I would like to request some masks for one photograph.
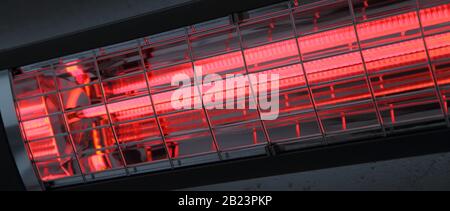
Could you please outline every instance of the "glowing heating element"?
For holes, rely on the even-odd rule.
[[[380,70],[392,67],[400,67],[404,65],[422,61],[425,55],[422,38],[413,40],[371,49],[363,51],[366,61],[367,68],[371,70]],[[322,59],[304,63],[308,76],[311,83],[334,80],[344,77],[363,74],[362,69],[362,61],[359,52],[356,52]],[[430,53],[433,59],[450,55],[450,33],[443,34],[432,36],[427,39]],[[151,110],[135,110],[150,104],[150,98],[147,96],[117,103],[113,103],[108,106],[111,113],[126,111],[131,112],[135,111],[140,112],[151,113]],[[220,70],[238,68],[237,62],[233,62],[240,57],[229,55],[212,58],[208,60],[227,63],[221,67],[214,62],[209,62],[210,66],[202,66],[206,74],[220,72]],[[268,48],[265,46],[252,49],[253,54],[248,57],[259,55],[274,55],[277,59],[277,53],[284,55],[283,57],[295,55],[289,49],[295,46],[295,42],[287,41],[279,48],[289,50],[283,52],[276,48]],[[413,85],[401,88],[391,88],[376,94],[380,96],[414,90],[434,86],[433,82],[431,81],[426,83]],[[95,107],[83,110],[84,117],[91,117],[105,115],[107,111],[102,107]],[[287,79],[280,79],[280,88],[302,85],[304,82],[301,76],[297,80]],[[144,77],[142,82],[132,84],[126,87],[133,87],[133,89],[125,89],[121,88],[114,90],[115,93],[124,92],[124,93],[132,90],[146,88],[146,83]],[[156,104],[158,110],[172,109],[171,102]],[[350,99],[342,99],[339,101],[350,101],[370,97],[369,93],[366,95],[355,96]],[[162,102],[166,99],[170,99],[170,93],[164,93],[164,96],[154,96],[162,99],[153,99],[157,102]],[[438,84],[448,84],[450,79],[441,78]],[[302,70],[300,65],[295,65],[293,69],[294,73]],[[338,101],[330,101],[319,105],[339,103]],[[265,73],[275,72],[279,71],[276,69]],[[273,60],[274,57],[265,57]],[[225,92],[222,96],[226,97]],[[222,101],[228,99],[224,98]],[[205,104],[210,102],[206,101]],[[216,69],[210,67],[215,67]]]
[[[133,80],[126,80],[107,87],[108,80],[99,85],[78,61],[63,64],[65,83],[55,82],[59,86],[70,84],[73,88],[67,91],[56,90],[64,108],[60,109],[66,121],[64,130],[72,137],[72,152],[61,153],[62,144],[57,142],[55,128],[63,127],[52,122],[50,115],[56,115],[49,111],[49,102],[44,99],[27,103],[26,99],[17,102],[23,135],[28,144],[31,158],[39,164],[38,168],[42,180],[47,181],[72,176],[81,172],[85,174],[119,168],[124,166],[167,159],[175,159],[183,155],[182,144],[186,140],[205,141],[194,137],[206,137],[212,131],[217,133],[205,151],[216,150],[222,134],[228,133],[225,126],[246,122],[242,128],[250,128],[251,145],[260,143],[261,138],[258,134],[258,121],[249,121],[255,113],[248,110],[222,111],[207,111],[211,117],[203,117],[204,111],[192,110],[176,111],[170,102],[174,87],[158,92],[152,88],[166,86],[177,73],[192,76],[200,66],[203,76],[214,73],[224,75],[232,70],[246,70],[253,75],[276,73],[280,75],[280,119],[289,114],[305,113],[301,118],[291,117],[273,122],[267,122],[269,135],[274,127],[286,127],[295,122],[295,136],[300,137],[306,132],[299,120],[319,118],[323,125],[319,124],[320,130],[331,130],[324,119],[337,119],[340,124],[339,130],[347,130],[353,126],[350,115],[369,113],[374,109],[366,105],[367,100],[380,100],[381,124],[397,124],[401,119],[399,110],[406,107],[424,105],[438,100],[429,98],[424,90],[434,90],[436,85],[445,86],[450,85],[450,72],[440,70],[435,83],[430,72],[421,72],[419,68],[414,70],[414,65],[428,67],[428,58],[435,61],[450,57],[450,32],[435,33],[424,38],[420,35],[419,18],[415,11],[361,23],[355,26],[346,26],[295,38],[290,38],[243,50],[183,63],[170,67],[164,72],[157,74],[153,71],[144,71],[133,76]],[[450,22],[450,3],[420,10],[421,25],[425,28]],[[203,100],[191,100],[194,108],[213,103],[210,97],[203,96]],[[388,97],[405,93],[418,93],[413,96],[400,98],[410,102],[402,104]],[[387,44],[375,38],[394,37],[394,35],[407,38]],[[231,100],[225,90],[215,102]],[[400,68],[412,68],[411,75],[401,72],[391,73]],[[363,46],[370,40],[370,47],[359,50],[357,34]],[[446,113],[448,93],[445,89],[442,97]],[[250,94],[250,88],[236,97],[244,99]],[[126,97],[105,99],[104,93]],[[372,85],[373,94],[369,91],[354,91]],[[129,61],[123,60],[109,62],[119,66]],[[196,87],[187,86],[179,89],[196,91]],[[252,84],[257,90],[267,84]],[[73,157],[77,157],[78,171],[73,163]],[[350,86],[359,80],[365,83]],[[425,96],[426,100],[417,100],[419,96]],[[85,100],[89,105],[78,105]],[[299,52],[301,52],[303,64],[300,61]],[[149,62],[147,58],[142,58],[142,62]],[[325,56],[316,56],[329,51]],[[208,87],[201,87],[205,93]],[[307,93],[300,95],[294,91]],[[69,77],[74,79],[67,83]],[[308,88],[314,93],[309,93]]]

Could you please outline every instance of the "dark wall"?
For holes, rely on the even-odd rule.
[[[215,18],[223,17],[232,13],[260,7],[282,1],[283,0],[229,0],[225,1],[221,0],[132,0],[123,1],[115,0],[89,0],[68,1],[46,0],[42,1],[5,1],[0,8],[0,69],[12,68],[63,56],[134,39],[209,20]]]
[[[225,191],[235,190],[246,191],[290,190],[319,191],[325,190],[330,191],[364,191],[368,190],[381,191],[415,191],[420,190],[435,191],[450,190],[450,153],[439,153],[430,155],[399,159],[355,165],[332,168],[291,174],[239,181],[186,189],[192,191],[204,190]]]
[[[5,0],[1,2],[0,13],[0,51],[6,49],[12,48],[47,39],[79,31],[83,31],[89,28],[121,20],[146,13],[171,7],[193,1],[191,0],[90,0],[78,0],[74,1],[68,0],[43,0],[39,1],[19,0]],[[158,27],[150,24],[144,27]]]

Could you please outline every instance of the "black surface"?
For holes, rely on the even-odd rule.
[[[23,184],[12,156],[3,125],[0,113],[0,191],[20,191],[25,190]]]
[[[93,49],[142,37],[213,19],[226,16],[235,12],[245,11],[280,2],[283,0],[198,0],[191,3],[150,13],[146,15],[141,16],[97,28],[50,40],[0,52],[0,69],[7,69],[55,58],[71,54]]]
[[[428,154],[446,152],[450,151],[450,142],[448,139],[450,132],[449,128],[437,131],[431,131],[415,134],[338,145],[323,147],[281,155],[273,157],[263,157],[239,161],[229,162],[164,172],[162,173],[131,177],[67,188],[58,190],[172,190],[234,181],[269,176],[328,168],[349,165],[424,155]]]

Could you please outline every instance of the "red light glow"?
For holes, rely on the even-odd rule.
[[[178,144],[180,137],[190,136],[181,132],[199,129],[199,125],[207,125],[204,119],[202,123],[195,122],[192,116],[198,116],[197,111],[182,111],[182,115],[172,108],[171,102],[172,90],[158,90],[170,83],[175,74],[185,74],[192,77],[194,70],[192,63],[197,68],[201,67],[203,76],[214,73],[224,76],[229,73],[246,73],[245,63],[250,74],[276,73],[280,75],[280,91],[307,86],[305,77],[313,88],[313,97],[316,102],[306,103],[308,97],[287,93],[279,94],[284,100],[280,113],[293,113],[303,110],[310,112],[313,106],[320,109],[335,106],[341,106],[335,110],[327,109],[319,111],[320,115],[333,117],[340,121],[340,129],[345,131],[353,126],[347,114],[368,112],[370,106],[358,105],[353,108],[344,108],[344,105],[375,98],[384,98],[389,96],[435,88],[434,80],[428,80],[430,74],[415,72],[397,76],[388,71],[417,65],[427,67],[427,56],[423,39],[419,37],[420,29],[416,11],[402,14],[357,24],[357,31],[363,45],[370,44],[362,52],[363,60],[359,50],[355,31],[352,25],[304,36],[297,39],[293,38],[247,49],[181,64],[159,70],[152,70],[144,75],[109,86],[103,84],[106,94],[126,96],[120,101],[105,101],[105,103],[92,103],[88,106],[77,108],[78,101],[89,99],[92,94],[89,89],[77,88],[71,90],[64,104],[75,110],[69,111],[77,115],[65,115],[70,126],[80,131],[95,128],[101,128],[85,132],[91,134],[88,146],[95,150],[112,146],[118,138],[117,144],[128,144],[138,140],[151,141],[151,146],[140,147],[146,154],[146,163],[154,160],[164,144],[171,158],[179,157],[182,152]],[[54,128],[58,127],[51,122],[48,103],[42,96],[40,100],[18,102],[18,112],[22,119],[22,131],[27,141],[34,160],[53,158],[62,163],[60,150],[56,141]],[[425,38],[429,55],[432,61],[450,57],[450,32],[430,35]],[[424,28],[450,22],[450,3],[430,8],[419,10]],[[102,171],[113,168],[114,162],[102,152],[97,152],[87,158],[86,162],[91,172]],[[79,62],[75,61],[65,64],[65,71],[74,78],[77,86],[92,83]],[[366,67],[374,90],[373,97],[369,91],[345,94],[353,90],[365,89],[366,84],[338,87],[349,82],[366,81],[364,67]],[[400,119],[395,110],[409,105],[391,103],[382,111],[387,111],[392,124],[396,124]],[[243,121],[248,116],[247,110],[236,110],[237,116],[230,115],[225,119],[216,121],[224,124],[228,122]],[[43,180],[50,180],[68,176],[74,174],[62,167],[63,171],[42,176]],[[450,84],[450,74],[441,74],[436,80],[440,86]],[[249,132],[253,144],[259,143],[258,131],[254,126]],[[402,41],[393,41],[389,44],[383,43],[376,38],[389,37],[402,37]],[[297,120],[295,127],[295,133],[299,138],[304,132]],[[110,134],[102,130],[106,126],[114,126],[114,133]],[[161,135],[170,137],[171,142],[163,143]],[[74,140],[74,145],[82,145],[84,139]],[[211,98],[205,98],[202,103],[207,104],[211,103]],[[412,100],[411,104],[429,103],[428,101],[418,102]],[[160,125],[150,121],[155,119],[155,112]],[[224,92],[223,99],[214,99],[223,101],[229,100]],[[299,49],[302,54],[303,64],[300,64]],[[448,102],[444,95],[445,110]],[[196,89],[188,86],[180,89]],[[249,94],[248,88],[245,93],[244,97]],[[324,52],[326,56],[317,56]],[[177,131],[172,128],[178,128],[183,131]],[[261,87],[266,84],[256,84]],[[295,104],[296,100],[303,102]],[[193,100],[193,104],[200,102]],[[152,93],[151,99],[148,90]]]

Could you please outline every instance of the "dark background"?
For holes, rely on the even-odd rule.
[[[47,0],[36,1],[14,0],[2,0],[0,7],[0,68],[12,67],[94,48],[151,34],[210,19],[224,16],[230,13],[256,7],[276,1],[249,0],[231,1],[149,0],[79,0],[75,1]],[[415,145],[404,144],[390,151],[394,160],[377,159],[376,153],[383,154],[383,148],[376,149],[370,162],[352,165],[344,163],[338,167],[331,167],[325,169],[292,173],[292,171],[279,171],[280,175],[223,183],[230,174],[242,174],[246,172],[231,172],[215,170],[215,174],[209,175],[207,170],[197,171],[197,175],[187,174],[201,178],[214,177],[224,177],[212,181],[222,181],[218,184],[193,188],[187,190],[450,190],[450,153],[444,152],[445,148],[430,151],[431,154],[423,153],[410,153],[405,156],[395,156],[395,150],[409,150],[428,144],[433,144],[434,139],[446,140],[449,136],[425,138],[415,138]],[[3,127],[0,123],[0,176],[0,190],[19,190],[23,189],[7,144],[3,136]],[[359,152],[348,150],[340,153],[322,152],[318,158],[322,162],[337,160],[342,156],[357,156]],[[283,163],[267,163],[275,165],[303,165],[318,162],[314,157],[302,156],[291,158],[311,160],[293,160]],[[247,171],[262,171],[259,166]],[[183,179],[183,172],[176,179]],[[128,19],[127,24],[120,23]],[[254,174],[259,177],[265,174]],[[187,187],[178,187],[173,188],[182,189]],[[259,161],[259,165],[265,165]],[[160,178],[158,182],[164,181]]]

